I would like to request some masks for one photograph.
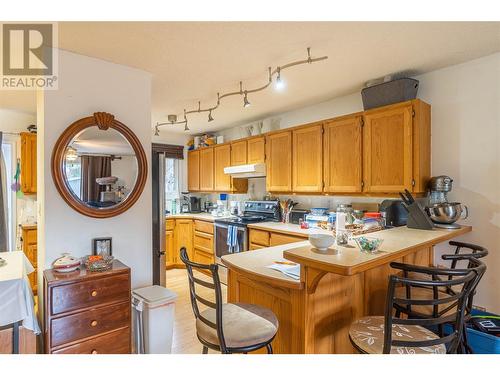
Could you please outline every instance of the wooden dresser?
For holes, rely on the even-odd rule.
[[[37,228],[36,224],[32,225],[22,225],[22,247],[23,251],[35,270],[35,271],[28,275],[30,282],[31,287],[34,295],[37,295],[37,283],[38,285],[37,276]]]
[[[44,306],[45,318],[44,322],[45,352],[57,354],[125,354],[131,352],[131,313],[130,296],[131,290],[130,269],[116,259],[111,270],[103,272],[89,272],[84,269],[66,274],[58,273],[51,270],[44,271]]]

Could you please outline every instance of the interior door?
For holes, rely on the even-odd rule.
[[[166,262],[165,255],[165,233],[166,235],[165,223],[165,153],[152,150],[152,219],[153,223],[152,227],[153,233],[152,232],[153,284],[164,286],[166,285],[166,277],[165,266]]]

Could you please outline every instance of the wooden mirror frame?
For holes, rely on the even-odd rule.
[[[116,120],[113,115],[105,112],[96,112],[91,116],[79,119],[71,124],[58,139],[53,150],[51,162],[51,170],[54,183],[59,193],[68,205],[78,212],[86,216],[94,218],[110,218],[121,214],[133,206],[143,192],[144,187],[147,177],[147,159],[143,148],[137,136],[126,126],[122,123]],[[69,144],[77,134],[84,130],[97,125],[100,130],[116,129],[129,143],[133,149],[137,160],[138,172],[135,184],[129,195],[121,202],[112,207],[100,208],[96,208],[90,207],[75,197],[67,183],[65,177],[64,165],[66,150]]]

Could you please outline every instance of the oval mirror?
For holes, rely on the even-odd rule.
[[[63,199],[73,208],[79,212],[90,217],[103,218],[115,216],[124,212],[135,203],[143,190],[147,175],[147,168],[146,157],[140,142],[132,131],[119,121],[115,120],[113,115],[107,113],[99,112],[90,117],[83,118],[70,125],[57,141],[52,157],[52,172],[55,184]]]

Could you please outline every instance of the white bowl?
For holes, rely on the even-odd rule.
[[[336,238],[332,235],[326,234],[310,234],[309,237],[309,241],[313,247],[314,246],[317,250],[324,251],[326,251],[330,246],[334,244]]]

